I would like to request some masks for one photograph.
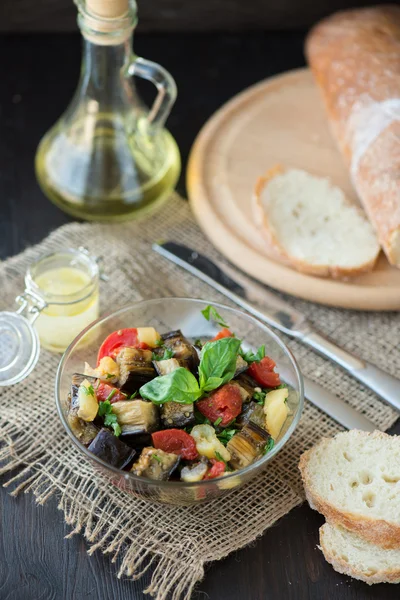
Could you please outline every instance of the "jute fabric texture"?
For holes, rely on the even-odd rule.
[[[60,357],[42,350],[38,365],[30,377],[14,387],[1,390],[0,435],[0,473],[12,472],[13,477],[6,483],[11,493],[32,492],[41,505],[55,493],[72,534],[82,533],[88,542],[90,554],[97,550],[110,554],[118,576],[138,578],[151,567],[153,575],[147,591],[158,600],[188,600],[204,574],[204,564],[222,558],[253,541],[304,499],[297,466],[300,454],[323,436],[331,436],[341,429],[337,424],[307,402],[301,422],[289,442],[270,465],[266,472],[238,491],[208,504],[186,507],[179,507],[151,504],[130,496],[101,479],[73,446],[58,418],[54,397],[54,378]],[[71,223],[57,230],[41,243],[0,264],[1,309],[12,309],[15,296],[24,289],[23,278],[28,265],[43,253],[65,247],[86,246],[92,254],[103,255],[109,282],[102,284],[102,312],[110,311],[142,299],[167,296],[194,297],[229,303],[215,291],[151,251],[151,241],[172,238],[207,254],[223,266],[224,262],[199,230],[186,203],[175,195],[155,214],[135,222],[114,225]],[[327,308],[290,298],[291,305],[303,311],[316,326],[340,345],[392,373],[398,373],[400,364],[400,315],[391,313],[362,313]],[[383,431],[397,419],[395,412],[344,372],[294,340],[286,339],[305,374],[364,413]]]

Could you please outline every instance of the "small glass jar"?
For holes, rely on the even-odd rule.
[[[30,266],[25,278],[26,290],[39,296],[45,301],[46,305],[40,312],[35,322],[35,327],[42,347],[55,352],[63,352],[77,335],[90,323],[99,317],[99,267],[96,259],[90,256],[88,252],[81,248],[78,250],[68,249],[43,256]]]
[[[25,291],[15,299],[20,308],[15,312],[0,312],[0,386],[11,385],[24,379],[34,368],[39,357],[40,346],[55,352],[63,352],[80,332],[99,316],[99,277],[106,279],[100,272],[99,259],[93,256],[84,248],[76,249],[65,249],[42,256],[29,267],[25,277]]]

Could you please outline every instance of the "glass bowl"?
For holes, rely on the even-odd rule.
[[[295,359],[291,352],[275,333],[259,321],[241,311],[213,302],[212,304],[235,333],[242,340],[244,349],[256,349],[265,343],[267,355],[275,361],[282,380],[288,384],[289,390],[288,405],[290,410],[289,416],[279,437],[271,451],[258,461],[239,471],[214,480],[209,480],[192,483],[169,481],[158,482],[113,467],[89,452],[85,446],[80,443],[71,430],[66,419],[67,401],[73,373],[82,371],[86,360],[91,366],[96,363],[98,349],[107,335],[116,330],[128,327],[153,326],[162,333],[180,328],[188,339],[210,339],[218,332],[219,327],[205,319],[200,311],[210,303],[202,300],[182,298],[162,298],[143,301],[127,306],[92,323],[71,343],[62,358],[56,375],[56,404],[61,421],[73,443],[80,452],[83,460],[90,461],[99,477],[104,477],[112,484],[129,493],[144,499],[163,503],[183,505],[207,501],[231,492],[255,477],[266,468],[271,459],[280,451],[292,434],[300,419],[304,402],[303,380]]]

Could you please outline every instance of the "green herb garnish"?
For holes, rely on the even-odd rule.
[[[87,386],[83,385],[81,385],[81,386],[84,391],[86,395],[94,396],[95,394],[94,389],[92,385]]]
[[[268,453],[274,447],[275,443],[273,438],[271,437],[270,437],[264,448],[263,453],[264,455]]]
[[[257,403],[261,405],[264,405],[266,394],[266,392],[262,391],[260,392],[254,392],[253,396],[253,400]]]
[[[215,451],[215,457],[218,461],[222,462],[226,465],[227,463],[226,462],[218,451]]]
[[[192,373],[183,367],[179,368],[166,375],[157,377],[150,381],[140,388],[140,394],[142,397],[150,400],[156,404],[162,404],[169,401],[174,401],[181,404],[191,404],[201,396],[201,391],[198,382]]]
[[[173,401],[183,404],[191,404],[208,392],[217,388],[231,380],[235,373],[237,356],[241,341],[235,338],[224,338],[206,344],[203,349],[199,367],[199,383],[190,371],[181,367],[166,375],[157,377],[144,385],[139,390],[142,397],[150,400],[157,404],[162,404],[169,401]]]
[[[217,427],[222,421],[222,417],[218,417],[220,418],[217,418],[215,422],[213,423],[214,427]]]
[[[209,321],[211,320],[215,322],[222,327],[226,328],[230,327],[229,326],[225,321],[222,316],[218,313],[214,307],[210,305],[209,304],[206,308],[201,311],[201,312],[205,318]]]
[[[115,375],[108,373],[106,375],[106,379],[110,379],[115,377]]]
[[[162,464],[162,460],[158,455],[154,453],[152,456],[158,463]]]
[[[214,390],[232,379],[236,370],[236,362],[241,341],[235,338],[222,338],[222,339],[207,343],[203,348],[199,368],[199,380],[201,390],[205,392]]]
[[[281,389],[288,388],[288,385],[284,383],[280,384],[280,385],[275,387],[274,389]]]
[[[174,355],[174,351],[169,349],[165,349],[164,352],[165,353],[161,356],[154,352],[152,354],[152,360],[155,361],[160,361],[167,360],[173,357]]]
[[[227,429],[228,428],[225,429],[219,433],[217,433],[217,438],[226,446],[227,444],[237,432],[237,430],[235,429]]]
[[[197,338],[194,342],[194,344],[192,344],[200,349],[202,348],[204,344],[203,343],[200,338]]]
[[[161,339],[156,340],[155,344],[156,344],[157,347],[162,347],[164,344],[164,340],[160,338]]]
[[[138,394],[138,391],[136,391],[130,395],[129,398],[130,400],[135,398]]]
[[[103,417],[104,415],[104,426],[111,426],[114,432],[114,435],[118,437],[121,433],[121,428],[118,422],[117,416],[112,410],[112,405],[108,399],[106,401],[102,401],[99,403],[98,416]]]
[[[257,351],[255,354],[250,350],[246,352],[242,350],[239,352],[243,359],[249,364],[253,363],[254,362],[260,362],[265,356],[265,345],[262,345]]]
[[[117,392],[117,390],[115,387],[109,394],[106,399],[106,401],[110,401]]]

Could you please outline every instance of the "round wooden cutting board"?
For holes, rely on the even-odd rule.
[[[201,228],[215,246],[234,264],[248,274],[278,290],[309,300],[328,305],[361,310],[400,310],[400,270],[390,266],[382,252],[374,271],[345,282],[305,275],[275,260],[265,240],[253,222],[251,211],[252,192],[256,179],[277,162],[289,167],[302,168],[316,175],[329,177],[334,184],[339,185],[354,202],[358,202],[346,168],[331,136],[321,99],[308,68],[289,72],[264,81],[239,94],[220,109],[202,129],[192,149],[188,169],[188,191],[192,209]]]

